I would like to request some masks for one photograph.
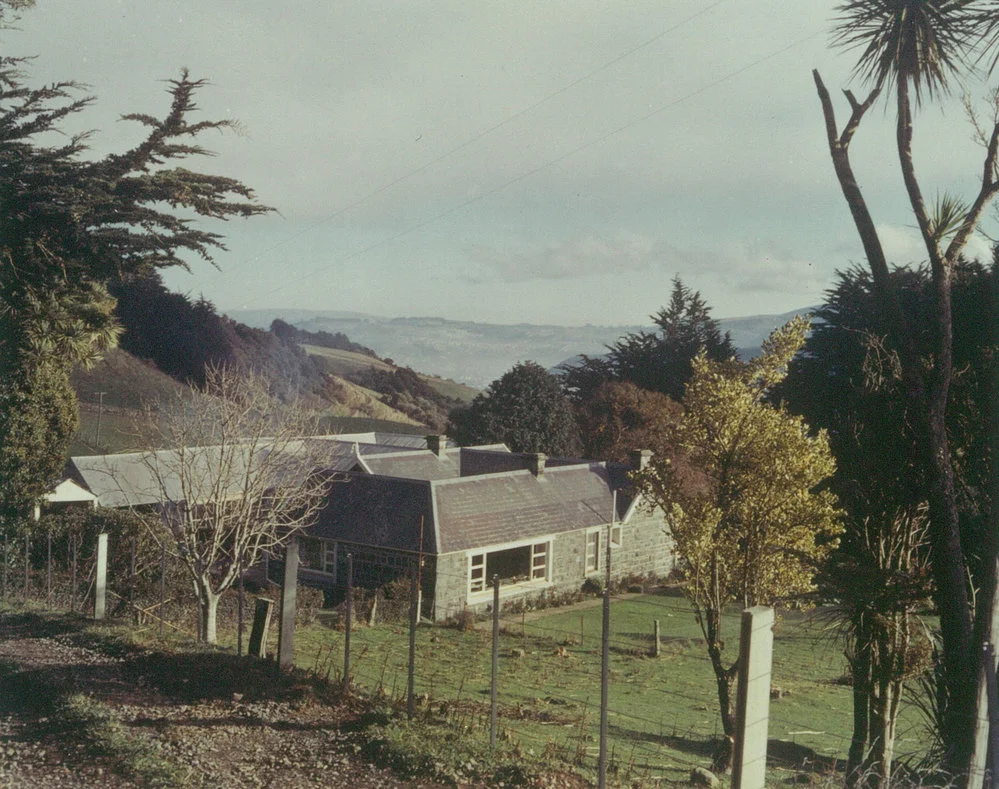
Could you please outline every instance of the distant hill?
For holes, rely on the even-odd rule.
[[[455,321],[432,317],[388,318],[357,313],[275,309],[230,312],[231,317],[254,326],[268,326],[276,318],[293,323],[302,330],[345,334],[356,342],[375,349],[381,357],[417,370],[431,371],[440,376],[482,389],[518,362],[532,360],[548,368],[578,354],[599,355],[610,344],[625,334],[651,328],[647,326],[569,326],[524,324],[508,325]],[[769,333],[796,313],[778,315],[762,315],[719,320],[723,329],[732,332],[733,340],[742,355],[752,356]]]

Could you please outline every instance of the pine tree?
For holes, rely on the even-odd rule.
[[[629,382],[643,389],[662,393],[678,401],[683,395],[684,387],[693,374],[692,361],[701,351],[712,361],[723,362],[735,357],[736,351],[729,335],[721,332],[718,322],[711,317],[710,309],[699,293],[690,289],[675,276],[669,304],[651,317],[657,330],[632,333],[624,336],[608,348],[608,353],[602,357],[583,356],[582,362],[564,367],[565,383],[577,403],[585,402],[600,385],[609,381]]]
[[[122,116],[147,128],[146,138],[128,152],[88,159],[88,134],[67,137],[60,132],[66,120],[93,102],[71,81],[33,88],[25,84],[24,59],[0,58],[0,377],[0,519],[19,516],[59,475],[76,421],[76,402],[67,377],[74,364],[90,364],[115,343],[119,331],[106,285],[127,275],[178,265],[188,267],[184,256],[193,255],[211,262],[211,252],[224,248],[221,236],[198,225],[199,218],[247,217],[271,210],[254,202],[252,191],[235,179],[189,171],[178,162],[210,153],[195,140],[205,132],[230,128],[232,121],[191,121],[197,107],[193,98],[205,81],[191,79],[186,71],[170,83],[171,106],[162,120],[142,113]],[[28,468],[9,474],[27,460]]]

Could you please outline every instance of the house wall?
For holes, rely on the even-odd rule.
[[[639,508],[622,528],[622,545],[612,550],[612,577],[619,578],[629,575],[654,573],[659,576],[668,576],[674,567],[672,542],[664,530],[662,512],[648,513]],[[600,570],[588,573],[584,572],[584,565],[587,536],[591,528],[559,534],[550,538],[552,543],[550,584],[527,583],[501,588],[501,602],[522,597],[542,596],[552,590],[559,592],[579,589],[588,576],[604,578],[606,526],[601,529],[601,545]],[[491,605],[492,597],[491,591],[468,596],[469,554],[481,551],[460,551],[438,556],[434,610],[434,619],[440,621],[456,616],[466,608],[482,611]]]

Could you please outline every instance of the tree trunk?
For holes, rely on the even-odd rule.
[[[221,596],[210,589],[202,589],[199,598],[199,638],[206,643],[213,645],[217,644],[217,614],[218,606]]]
[[[940,614],[944,659],[944,679],[949,701],[941,736],[947,747],[944,766],[953,776],[966,776],[972,752],[977,690],[978,650],[972,648],[972,618],[960,534],[952,462],[946,432],[946,408],[952,371],[950,286],[948,261],[944,259],[930,229],[927,212],[914,171],[911,148],[912,128],[907,79],[899,79],[896,85],[898,113],[896,135],[900,167],[915,218],[927,248],[937,299],[934,321],[935,341],[933,366],[925,371],[888,275],[888,268],[876,227],[868,211],[849,161],[848,147],[859,122],[876,97],[877,89],[860,105],[848,91],[853,113],[841,136],[837,130],[831,99],[817,71],[812,71],[826,122],[827,138],[836,174],[867,256],[876,297],[884,310],[890,335],[899,354],[906,396],[913,407],[914,434],[923,450],[923,462],[929,477],[928,495],[934,600]]]
[[[731,768],[733,755],[735,728],[735,718],[733,706],[733,685],[736,674],[732,668],[725,668],[722,657],[722,643],[720,639],[721,612],[716,609],[708,609],[704,616],[709,655],[716,679],[719,706],[723,729],[723,738],[713,756],[712,769],[716,772],[728,772]]]
[[[896,88],[898,114],[896,135],[900,167],[913,212],[927,248],[936,300],[933,318],[934,344],[932,365],[925,375],[924,398],[913,400],[924,428],[921,443],[926,450],[927,468],[930,473],[929,494],[931,553],[931,567],[935,583],[935,601],[939,610],[944,657],[944,673],[949,702],[941,735],[947,746],[945,765],[953,776],[966,775],[970,764],[977,692],[977,652],[972,645],[972,613],[968,594],[966,568],[960,535],[953,466],[946,428],[946,415],[952,372],[952,328],[950,261],[944,259],[930,229],[931,225],[915,173],[912,156],[912,121],[907,79],[899,79]],[[905,377],[915,379],[923,375],[921,360],[903,353],[901,360]]]
[[[856,787],[861,781],[869,734],[870,714],[870,701],[872,689],[871,676],[871,634],[863,616],[854,625],[855,654],[850,661],[851,674],[853,683],[853,730],[846,771],[846,787]]]

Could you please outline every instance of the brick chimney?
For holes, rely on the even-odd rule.
[[[447,437],[444,435],[426,435],[427,448],[440,458],[444,453],[447,446]]]
[[[643,449],[633,450],[629,453],[630,462],[630,468],[634,471],[641,471],[648,467],[653,453],[651,450]]]
[[[528,470],[536,477],[540,478],[544,475],[546,456],[544,453],[534,453],[526,455],[527,466]]]

